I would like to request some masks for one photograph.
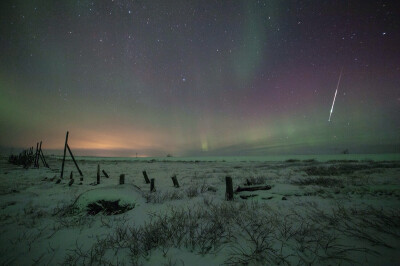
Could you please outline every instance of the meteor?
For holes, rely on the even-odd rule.
[[[332,113],[333,111],[335,101],[336,97],[340,82],[342,74],[342,72],[343,68],[342,68],[340,73],[336,89],[332,105],[330,112],[330,113],[329,117],[328,122],[330,122]]]

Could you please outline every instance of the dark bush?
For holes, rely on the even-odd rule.
[[[100,212],[102,212],[107,215],[114,215],[121,214],[134,208],[134,206],[128,205],[119,205],[120,200],[112,201],[101,200],[91,203],[87,206],[87,213],[90,215],[95,215],[99,213]]]
[[[286,162],[291,163],[298,162],[301,160],[295,159],[289,159],[284,162]]]
[[[28,149],[30,150],[26,150],[22,151],[19,155],[10,155],[8,159],[8,162],[15,165],[20,165],[24,167],[24,168],[28,168],[33,164],[35,157],[35,156],[32,149]]]

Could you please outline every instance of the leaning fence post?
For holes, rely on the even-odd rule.
[[[109,176],[106,172],[105,170],[102,170],[103,173],[106,178],[109,178]]]
[[[45,159],[45,157],[43,153],[42,148],[40,151],[42,160],[45,166],[45,167],[50,168],[48,164]]]
[[[125,174],[121,174],[120,177],[119,185],[120,184],[121,185],[125,183]]]
[[[225,196],[226,200],[230,201],[233,200],[233,187],[232,178],[230,176],[226,176],[226,194]]]
[[[41,154],[43,153],[41,149],[39,151],[39,157],[44,165],[45,167],[49,167],[48,166],[45,160],[43,155]]]
[[[155,184],[155,180],[153,177],[150,182],[150,192],[155,192],[156,191],[155,186],[154,182]]]
[[[62,180],[63,176],[64,168],[66,153],[68,138],[69,133],[67,130],[66,136],[64,150],[63,157],[62,166],[61,173],[61,177],[60,177]]]
[[[173,181],[174,187],[179,188],[180,187],[178,182],[177,179],[176,175],[175,175],[171,177],[172,181]]]
[[[146,171],[143,171],[143,174],[146,184],[149,184],[150,182],[150,180],[149,179]]]
[[[84,176],[83,175],[80,169],[79,168],[77,163],[68,144],[67,143],[67,148],[69,152],[71,157],[72,157],[74,163],[80,175],[80,176]]]

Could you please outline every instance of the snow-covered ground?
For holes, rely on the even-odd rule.
[[[400,161],[333,161],[295,160],[283,162],[204,160],[172,160],[81,158],[77,161],[84,175],[82,184],[72,161],[67,160],[63,180],[57,184],[60,175],[61,159],[54,157],[47,160],[52,168],[26,169],[8,164],[5,157],[0,160],[0,264],[15,265],[43,264],[48,265],[66,264],[157,265],[192,265],[249,264],[254,265],[299,264],[327,265],[331,264],[400,265]],[[225,176],[232,176],[234,188],[245,187],[248,181],[255,186],[270,185],[272,189],[235,193],[233,201],[225,201]],[[146,184],[142,173],[145,169],[150,179],[154,177],[156,192],[150,192],[150,184]],[[97,164],[111,176],[107,179],[102,172],[100,184],[96,184]],[[95,210],[106,206],[108,201],[111,209],[92,215]],[[180,187],[174,188],[171,178],[173,174],[177,176]],[[119,174],[125,174],[125,185],[119,185]],[[75,182],[69,187],[71,170]],[[109,215],[112,211],[119,214]],[[117,210],[111,207],[122,207]]]

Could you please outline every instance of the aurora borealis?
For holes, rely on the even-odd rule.
[[[70,145],[82,154],[125,156],[162,156],[168,153],[175,155],[261,155],[283,153],[337,153],[347,148],[352,152],[366,153],[385,152],[399,152],[400,148],[400,10],[394,1],[132,1],[125,0],[89,1],[21,1],[1,2],[0,68],[0,147],[29,147],[42,139],[46,149],[63,149],[66,130],[70,131]],[[331,123],[328,118],[341,67],[343,71]]]

